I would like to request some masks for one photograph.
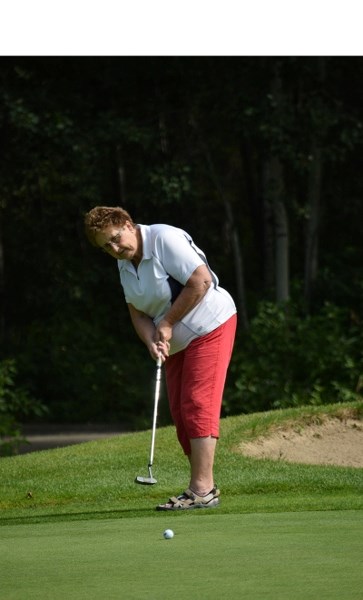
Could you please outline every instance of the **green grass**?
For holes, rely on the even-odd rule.
[[[363,585],[361,561],[363,549],[363,469],[292,464],[243,457],[237,450],[239,444],[283,423],[292,422],[300,429],[311,421],[318,422],[327,414],[341,418],[349,414],[362,418],[363,402],[318,408],[307,408],[223,419],[216,465],[216,479],[222,490],[222,503],[219,509],[168,513],[154,511],[155,505],[184,488],[188,481],[188,468],[171,427],[162,428],[157,432],[154,474],[159,482],[154,486],[138,486],[133,482],[136,475],[146,475],[150,441],[150,431],[59,449],[0,459],[0,600],[74,600],[159,599],[196,596],[202,600],[224,596],[232,600],[243,598],[250,600],[361,600]],[[167,527],[176,531],[173,540],[163,540],[162,533]]]
[[[176,440],[174,427],[164,427],[157,432],[153,473],[159,481],[156,486],[138,486],[133,482],[136,475],[146,475],[150,444],[150,431],[123,435],[115,438],[52,450],[0,459],[0,523],[45,521],[50,519],[140,517],[153,513],[156,504],[183,490],[188,482],[188,466]],[[302,426],[312,420],[317,421],[327,414],[341,417],[349,411],[360,418],[363,413],[363,402],[347,404],[284,410],[245,416],[232,417],[222,420],[215,469],[216,480],[222,491],[222,502],[219,511],[224,514],[230,513],[349,509],[361,509],[363,502],[363,469],[292,464],[281,461],[259,460],[243,457],[236,449],[241,440],[249,440],[270,428],[287,421],[292,421]]]
[[[4,600],[64,600],[133,599],[140,600],[197,597],[203,600],[223,597],[233,600],[244,598],[251,600],[360,600],[363,582],[361,563],[362,554],[363,522],[359,511],[258,514],[221,514],[213,510],[202,513],[191,512],[178,516],[161,514],[160,518],[118,519],[52,523],[32,525],[5,526],[1,529],[0,548],[2,574],[0,596]],[[175,536],[172,540],[164,540],[161,533],[167,526],[174,528]]]

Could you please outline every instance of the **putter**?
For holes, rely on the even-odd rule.
[[[148,467],[149,477],[145,477],[137,476],[135,479],[135,483],[146,485],[152,485],[157,483],[157,481],[152,475],[152,470],[154,454],[155,440],[156,429],[157,413],[159,399],[160,393],[161,373],[162,361],[160,357],[158,357],[156,365],[156,379],[155,384],[154,407],[153,418],[152,431],[151,446]]]

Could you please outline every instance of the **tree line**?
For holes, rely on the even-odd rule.
[[[131,328],[113,263],[86,243],[83,232],[83,213],[96,204],[122,205],[140,223],[166,222],[187,229],[207,254],[223,285],[232,293],[238,306],[239,332],[224,402],[224,415],[300,403],[338,401],[359,395],[362,383],[362,246],[361,242],[362,196],[361,156],[362,142],[362,58],[356,57],[4,57],[0,58],[1,195],[0,200],[0,374],[0,410],[14,421],[31,418],[32,398],[35,417],[59,421],[118,421],[137,428],[149,423],[150,395],[147,382],[153,366]],[[28,397],[24,415],[14,398]],[[167,409],[160,419],[169,419]]]

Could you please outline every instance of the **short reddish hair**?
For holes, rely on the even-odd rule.
[[[85,214],[84,220],[86,236],[92,245],[97,246],[96,239],[96,235],[109,225],[123,226],[127,220],[133,225],[134,225],[133,221],[128,212],[120,207],[112,207],[98,206],[95,207]]]

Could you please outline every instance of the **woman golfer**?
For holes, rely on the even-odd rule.
[[[161,358],[165,365],[166,383],[171,414],[181,446],[190,463],[190,479],[188,488],[180,495],[171,497],[167,503],[158,505],[156,510],[181,510],[214,507],[219,504],[220,491],[215,485],[213,469],[225,379],[233,348],[237,321],[235,305],[229,293],[219,286],[218,278],[209,267],[204,253],[196,246],[188,233],[178,228],[163,224],[145,225],[135,224],[129,214],[122,207],[94,207],[85,216],[85,229],[89,241],[117,260],[121,283],[134,328],[154,360]]]

